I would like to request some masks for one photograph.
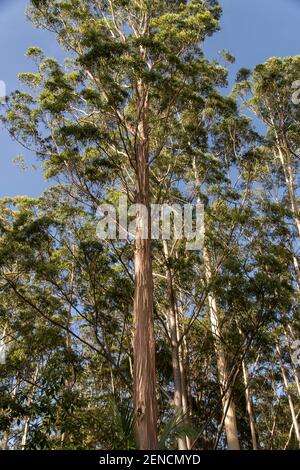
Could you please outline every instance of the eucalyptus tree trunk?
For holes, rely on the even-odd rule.
[[[68,356],[71,352],[71,336],[70,332],[72,325],[72,308],[74,292],[75,270],[75,247],[74,243],[71,250],[72,256],[72,261],[70,273],[69,288],[69,294],[70,300],[68,312],[67,325],[68,330],[66,333],[65,345]],[[65,442],[67,437],[67,433],[65,431],[61,433],[60,445],[61,443],[61,448],[63,448]],[[71,383],[68,377],[65,380],[65,386],[66,390],[70,390],[71,386]]]
[[[209,310],[210,316],[211,329],[214,337],[214,346],[217,358],[217,366],[221,392],[224,424],[228,448],[230,450],[239,450],[240,448],[238,434],[235,406],[232,397],[232,389],[229,382],[228,369],[227,363],[223,348],[220,340],[221,338],[219,323],[217,302],[214,295],[210,292],[208,295]],[[209,256],[206,248],[205,247],[203,256],[207,283],[210,284],[212,277],[211,266]]]
[[[33,399],[36,387],[36,383],[38,376],[39,369],[39,365],[37,365],[33,374],[32,379],[32,385],[31,390],[30,390],[28,399],[27,406],[30,407],[33,401]],[[21,442],[21,450],[25,450],[27,443],[29,429],[30,421],[30,417],[29,415],[25,417],[25,419],[23,431]]]
[[[291,211],[293,216],[293,220],[295,228],[296,228],[298,241],[300,241],[300,217],[298,204],[296,192],[295,175],[293,170],[293,166],[289,149],[287,143],[285,139],[280,139],[278,132],[277,133],[273,120],[273,129],[275,133],[276,139],[276,156],[279,158],[283,173],[288,193]],[[292,245],[292,251],[293,261],[295,272],[297,277],[298,289],[300,288],[300,272],[299,263],[293,247]]]
[[[1,331],[0,340],[0,364],[2,361],[5,362],[6,350],[6,346],[7,340],[6,342],[7,330],[7,324],[5,324],[5,325],[2,332]]]
[[[296,412],[295,411],[293,400],[289,390],[289,385],[288,380],[285,369],[283,363],[279,346],[277,343],[276,348],[279,357],[280,367],[284,385],[288,399],[291,415],[296,437],[298,442],[300,448],[300,430]]]
[[[134,411],[136,439],[141,450],[157,450],[157,419],[156,386],[155,346],[154,337],[153,312],[153,283],[152,260],[151,227],[149,168],[149,142],[148,113],[149,99],[146,85],[140,80],[137,85],[137,113],[139,117],[136,140],[135,153],[136,175],[136,203],[143,206],[147,211],[146,217],[143,208],[138,205],[136,217],[135,250],[134,258],[135,274],[134,317]]]
[[[300,384],[298,372],[294,364],[292,356],[292,352],[289,339],[289,336],[286,330],[285,333],[285,339],[287,343],[288,347],[289,354],[291,359],[291,367],[293,372],[294,378],[296,385],[299,398],[300,398]]]
[[[300,268],[299,264],[298,259],[294,253],[293,254],[293,262],[295,270],[295,271],[297,278],[297,282],[298,286],[297,287],[298,293],[300,293]]]
[[[187,380],[188,380],[188,371],[186,365],[187,354],[186,339],[184,336],[180,344],[180,331],[177,327],[177,337],[179,345],[179,361],[181,377],[182,393],[182,408],[184,417],[190,416],[191,403],[189,404],[188,396],[188,392],[189,388]],[[192,443],[190,437],[186,436],[187,449],[191,451]],[[179,314],[177,324],[178,326],[179,320]]]
[[[249,379],[248,370],[246,363],[244,359],[242,359],[242,368],[245,391],[246,408],[249,419],[250,428],[251,434],[252,446],[253,450],[258,450],[259,446],[258,444],[256,428],[255,415],[253,410],[253,406],[251,392]],[[242,338],[243,336],[242,331],[237,322],[237,327]],[[255,363],[255,367],[260,359],[260,354],[258,354]]]
[[[191,394],[190,390],[190,386],[188,360],[188,351],[186,337],[184,333],[184,313],[183,309],[181,305],[182,299],[180,291],[179,290],[178,297],[178,301],[176,302],[177,328],[177,340],[179,345],[179,349],[178,353],[179,357],[179,362],[181,378],[182,390],[182,408],[184,416],[191,416],[192,404]],[[192,446],[192,441],[190,437],[186,435],[186,441],[188,450],[191,450]],[[176,254],[178,260],[178,255]]]
[[[296,227],[299,240],[300,240],[300,223],[299,210],[297,200],[295,185],[295,178],[289,153],[285,148],[284,151],[279,141],[277,147],[279,157],[284,175],[286,184],[288,191],[291,209],[293,216],[295,227]]]
[[[290,443],[293,433],[294,426],[293,421],[290,427],[289,434],[289,435],[286,443],[284,447],[284,449],[285,451],[288,447]],[[299,410],[296,416],[297,419],[297,421],[300,415],[300,410]]]
[[[214,338],[214,347],[217,359],[217,366],[220,385],[222,405],[223,409],[223,418],[228,448],[230,450],[240,450],[236,417],[235,404],[232,398],[232,389],[229,382],[228,367],[223,348],[220,341],[221,335],[219,324],[217,300],[209,288],[208,297],[208,303],[209,309],[211,330]],[[210,257],[206,247],[203,248],[203,258],[206,282],[209,286],[212,280],[212,274]],[[195,158],[193,161],[193,168],[195,181],[199,192],[200,190],[200,181],[196,165]],[[197,202],[201,202],[199,195],[197,198]]]
[[[273,420],[272,427],[269,431],[270,431],[268,438],[268,450],[273,450],[273,446],[275,434],[276,427],[278,419],[280,403],[280,398],[278,395],[278,391],[275,382],[274,374],[273,371],[271,375],[271,379],[272,391],[274,396],[275,402],[271,401],[271,404],[273,416]]]
[[[170,255],[167,241],[163,239],[163,248],[167,266],[166,271],[168,287],[169,306],[168,313],[168,325],[171,344],[172,365],[174,384],[174,404],[176,412],[179,418],[184,414],[184,406],[187,412],[187,406],[183,391],[183,384],[182,380],[184,372],[183,367],[182,360],[180,360],[181,352],[179,346],[178,335],[179,337],[178,321],[176,309],[176,301],[173,282],[173,276],[170,264]],[[188,449],[186,438],[179,437],[177,441],[179,451]]]
[[[243,359],[242,364],[243,376],[245,388],[245,393],[246,407],[249,418],[250,427],[252,443],[253,450],[258,450],[258,445],[256,431],[255,419],[253,409],[251,393],[250,389],[249,382],[247,367],[244,360]]]

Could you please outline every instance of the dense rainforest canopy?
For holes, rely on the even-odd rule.
[[[300,57],[272,58],[252,70],[240,69],[233,90],[228,90],[226,65],[207,59],[202,51],[205,39],[219,30],[221,9],[216,0],[30,0],[27,14],[34,26],[50,30],[67,57],[63,64],[45,56],[38,46],[27,50],[30,72],[18,75],[23,85],[7,99],[1,118],[12,138],[34,153],[42,163],[51,187],[35,199],[24,196],[0,199],[0,444],[2,449],[296,449],[300,446],[299,317],[300,268],[299,263],[300,235],[299,188],[300,109],[299,99]],[[143,220],[141,206],[147,208],[147,222],[151,222],[151,204],[170,206],[203,205],[205,232],[202,249],[187,250],[184,238],[152,239],[149,225],[146,237],[142,236]],[[119,239],[99,239],[96,232],[100,204],[117,205],[119,198],[126,196],[129,204],[137,204],[134,235]],[[223,52],[226,64],[235,59],[228,53]]]

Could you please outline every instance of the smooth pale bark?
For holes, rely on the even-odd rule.
[[[293,262],[295,270],[296,276],[297,276],[298,292],[300,291],[300,270],[299,263],[297,258],[294,253],[293,256]]]
[[[187,345],[186,336],[187,335],[183,334],[184,330],[184,313],[181,305],[182,299],[179,291],[179,298],[180,302],[177,302],[177,307],[176,311],[177,319],[177,339],[179,346],[179,360],[181,376],[182,390],[182,405],[184,416],[191,416],[192,402],[190,387],[189,373],[188,360],[188,350]],[[187,446],[190,451],[192,447],[192,442],[190,438],[186,435]],[[183,326],[181,332],[180,325]]]
[[[74,289],[75,266],[74,260],[75,256],[75,247],[73,244],[72,249],[72,256],[73,256],[71,269],[70,276],[70,284],[69,289],[70,303],[68,311],[68,315],[67,324],[68,330],[66,333],[66,350],[70,355],[71,351],[71,335],[69,331],[70,331],[72,324],[72,308]],[[61,447],[63,447],[67,436],[66,432],[62,432],[61,435]],[[66,378],[65,381],[65,386],[66,390],[70,390],[71,384],[68,378]]]
[[[251,393],[248,370],[245,360],[243,358],[242,363],[242,367],[243,377],[245,389],[245,394],[246,408],[249,419],[250,429],[251,433],[252,445],[253,450],[258,450],[259,447],[258,444],[256,428],[255,415],[254,413]],[[256,367],[260,357],[260,354],[258,354],[254,365]],[[242,331],[237,322],[237,326],[240,334],[242,337]]]
[[[295,177],[292,163],[291,159],[291,155],[286,138],[280,138],[280,136],[273,119],[271,119],[273,129],[276,138],[276,142],[277,154],[279,158],[283,172],[289,196],[290,205],[292,214],[293,214],[294,224],[296,228],[299,240],[300,240],[300,222],[299,211],[295,186]]]
[[[279,346],[277,343],[276,348],[279,357],[280,365],[281,372],[284,384],[284,385],[288,399],[290,409],[294,428],[296,437],[300,447],[300,430],[298,421],[293,402],[291,395],[289,391],[289,385],[285,369],[283,363]]]
[[[154,450],[158,448],[157,435],[156,372],[153,315],[153,283],[152,260],[151,227],[150,195],[149,178],[149,145],[148,122],[148,95],[145,85],[140,81],[137,86],[137,110],[140,117],[137,130],[135,154],[136,174],[136,204],[142,204],[147,210],[147,220],[145,220],[143,211],[138,208],[136,218],[135,251],[134,256],[135,280],[134,309],[134,413],[136,438],[140,450]],[[148,236],[144,237],[144,225],[148,223]]]
[[[221,337],[219,325],[217,303],[215,296],[209,290],[208,297],[209,309],[211,328],[214,338],[214,346],[217,358],[217,366],[221,392],[223,412],[223,418],[227,442],[228,448],[230,450],[240,450],[235,407],[232,397],[232,388],[230,388],[226,359],[220,340]],[[204,247],[203,254],[203,258],[206,281],[208,285],[212,282],[212,278],[211,261],[206,247]],[[194,175],[198,191],[200,191],[200,180],[197,169],[195,158],[193,164]],[[199,204],[201,201],[199,195],[196,200]]]
[[[27,441],[28,432],[29,430],[30,419],[28,416],[25,418],[25,422],[23,432],[21,443],[21,450],[25,450]]]
[[[290,206],[293,217],[295,227],[297,231],[298,240],[300,241],[300,223],[299,210],[296,192],[295,177],[289,149],[286,141],[282,142],[276,130],[275,132],[277,143],[277,148],[279,159],[280,160],[289,196]],[[293,401],[288,389],[288,382],[285,370],[283,365],[282,358],[278,344],[276,346],[280,361],[280,367],[289,403],[294,429],[300,447],[300,430],[296,412],[295,411]],[[300,273],[298,260],[295,254],[293,252],[293,262],[298,282],[298,289],[300,285]],[[297,385],[298,393],[300,388],[299,381],[297,374],[293,366],[293,369],[295,380]]]
[[[289,154],[288,152],[283,151],[280,144],[278,144],[278,153],[285,179],[286,184],[288,191],[291,209],[293,215],[294,221],[295,226],[297,230],[299,239],[300,239],[300,223],[299,212],[296,193],[295,186],[295,179]]]
[[[298,205],[296,192],[295,177],[289,149],[288,150],[286,141],[283,142],[282,143],[274,126],[274,130],[276,137],[277,147],[277,151],[278,155],[281,165],[285,180],[286,186],[288,191],[290,206],[293,217],[294,224],[297,232],[297,238],[300,243],[300,222],[299,209]],[[293,254],[293,262],[297,279],[298,287],[298,291],[300,288],[300,269],[298,259],[295,254],[294,249],[291,241],[291,247]]]
[[[32,382],[33,384],[30,391],[28,399],[27,406],[30,407],[33,401],[34,393],[35,393],[36,385],[35,385],[37,381],[39,369],[39,365],[37,365],[33,374],[32,378]],[[26,416],[24,426],[21,443],[21,450],[25,450],[27,442],[28,435],[30,422],[30,416]]]
[[[287,333],[285,330],[285,336],[286,342],[288,346],[289,353],[291,360],[291,367],[293,372],[294,378],[296,385],[298,393],[299,399],[300,397],[300,383],[298,373],[294,364],[292,357],[292,351],[290,345],[289,338]]]
[[[133,367],[133,362],[131,356],[131,355],[130,353],[128,357],[129,365],[129,369],[131,378],[133,378],[134,374]]]
[[[190,385],[189,384],[189,373],[187,365],[188,351],[187,352],[186,336],[181,337],[182,333],[180,330],[180,325],[183,325],[184,313],[179,303],[176,303],[177,307],[176,311],[177,319],[177,339],[179,346],[179,362],[181,378],[182,390],[182,408],[184,416],[191,416],[191,398],[189,394]],[[192,446],[192,442],[190,437],[186,436],[186,442],[188,450],[191,450]]]
[[[292,437],[294,426],[293,421],[292,424],[291,423],[289,434],[288,439],[284,447],[284,449],[285,451],[288,447]],[[299,410],[296,416],[297,420],[299,418],[300,414],[300,410]]]
[[[290,333],[291,338],[295,341],[297,338],[297,336],[296,336],[294,331],[291,325],[289,324],[288,323],[287,327]]]
[[[6,345],[7,327],[7,323],[4,327],[3,331],[1,332],[0,345],[0,354],[4,356],[3,359],[5,360],[6,349]]]
[[[217,302],[215,296],[210,292],[208,295],[209,310],[210,316],[211,327],[214,338],[214,345],[217,358],[217,366],[221,392],[222,400],[224,424],[228,448],[230,450],[240,450],[236,416],[235,405],[232,399],[232,389],[229,382],[227,363],[223,349],[220,340],[221,336],[220,332],[218,314]],[[211,281],[212,276],[209,256],[205,247],[203,256],[205,267],[206,278],[208,285]]]
[[[183,396],[183,385],[182,381],[183,375],[183,365],[180,359],[181,351],[179,350],[177,317],[176,312],[176,302],[173,281],[173,275],[169,264],[170,258],[169,250],[167,241],[163,239],[163,248],[167,266],[166,271],[168,290],[169,303],[168,316],[168,326],[171,344],[172,367],[173,371],[174,387],[174,406],[179,418],[184,412],[183,408],[184,404],[187,412],[187,403]],[[178,449],[181,450],[188,450],[186,438],[181,437],[177,439]]]
[[[187,349],[185,346],[185,336],[182,342],[179,346],[179,361],[181,377],[182,391],[182,408],[184,416],[186,417],[190,414],[189,409],[188,396],[187,373],[186,365]],[[187,449],[191,451],[192,443],[190,437],[186,436],[186,441]],[[180,333],[178,328],[178,342],[180,342]]]
[[[280,398],[278,397],[277,390],[275,383],[274,375],[272,372],[272,377],[271,381],[272,385],[272,389],[275,399],[275,404],[272,403],[272,411],[274,416],[273,418],[273,422],[272,426],[268,440],[269,446],[269,450],[273,450],[273,445],[276,427],[278,417],[279,413],[280,403]]]
[[[256,428],[254,415],[252,402],[251,391],[250,391],[248,375],[247,367],[244,360],[243,359],[242,364],[243,376],[245,388],[245,393],[246,407],[249,419],[251,433],[252,443],[253,450],[258,450],[258,445],[256,433]]]

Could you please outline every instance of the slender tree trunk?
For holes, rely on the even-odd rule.
[[[153,316],[153,284],[152,261],[151,226],[149,168],[149,145],[148,122],[148,95],[144,84],[140,81],[137,87],[138,115],[140,116],[136,139],[136,175],[137,179],[136,196],[136,203],[144,206],[147,210],[147,218],[140,206],[137,210],[136,225],[135,253],[134,257],[135,273],[134,319],[134,411],[136,436],[139,448],[143,450],[157,449],[157,418],[155,350]],[[147,235],[145,238],[145,224],[147,224]]]
[[[299,294],[300,288],[300,269],[298,260],[295,254],[293,254],[293,262],[295,270],[296,276],[297,276],[298,292]]]
[[[243,359],[242,364],[243,376],[245,388],[245,393],[246,407],[249,418],[251,434],[253,451],[254,450],[258,450],[258,444],[257,440],[256,431],[255,419],[253,409],[251,393],[249,386],[249,383],[247,367],[244,360]]]
[[[223,349],[220,340],[221,337],[219,325],[218,312],[216,299],[212,293],[208,293],[208,297],[210,317],[211,327],[214,338],[214,342],[217,359],[217,366],[221,391],[223,408],[224,424],[228,448],[230,450],[239,450],[240,448],[238,435],[235,405],[232,399],[232,388],[230,387],[228,374],[227,363]],[[209,256],[205,247],[203,257],[205,266],[206,278],[207,282],[210,283],[212,276]]]
[[[130,352],[128,356],[129,365],[129,369],[131,378],[133,379],[134,375],[133,367],[133,363],[132,358]]]
[[[168,287],[169,304],[168,315],[168,324],[171,343],[172,366],[173,370],[174,388],[174,403],[175,409],[179,417],[184,413],[183,408],[184,405],[182,376],[184,371],[180,370],[184,367],[180,362],[180,353],[178,339],[178,330],[176,310],[176,302],[173,281],[172,271],[169,264],[170,260],[168,245],[166,239],[163,242],[163,248],[167,266],[166,270]],[[179,437],[177,441],[179,450],[187,450],[187,445],[186,438]],[[187,406],[185,406],[186,410]]]
[[[189,392],[189,376],[187,366],[187,361],[188,355],[186,342],[186,338],[184,335],[180,344],[181,336],[180,328],[179,327],[182,320],[178,320],[184,318],[182,310],[177,302],[176,316],[177,314],[177,339],[179,346],[179,352],[178,350],[179,358],[179,363],[181,376],[182,394],[182,408],[184,416],[186,417],[190,415],[191,406],[191,402]],[[187,435],[186,437],[187,450],[191,450],[192,446],[192,441]]]
[[[268,441],[269,446],[268,450],[273,450],[273,446],[274,440],[277,421],[280,410],[280,399],[278,396],[276,387],[275,383],[274,374],[272,371],[271,385],[272,383],[272,389],[275,399],[275,405],[273,402],[271,403],[273,415],[273,422],[272,427],[269,434]]]
[[[242,365],[243,377],[245,389],[245,393],[246,409],[248,414],[250,426],[252,445],[253,450],[258,450],[259,446],[258,444],[257,437],[255,417],[253,409],[253,406],[250,386],[247,366],[244,358],[242,361]],[[258,354],[255,362],[254,366],[255,368],[260,358],[260,354]],[[243,336],[242,331],[237,322],[237,327],[242,338]]]
[[[284,447],[284,449],[285,451],[288,447],[292,437],[294,426],[293,421],[290,427],[289,435],[286,443]],[[298,419],[300,414],[300,410],[299,410],[296,416],[297,420]]]
[[[188,392],[187,377],[188,377],[186,365],[187,351],[185,344],[185,339],[184,337],[182,343],[179,347],[179,361],[181,377],[182,393],[182,409],[185,418],[190,414],[189,410],[190,406],[188,398]],[[187,449],[191,451],[192,443],[190,437],[186,436],[186,441]],[[178,335],[178,343],[180,339]]]
[[[25,450],[27,443],[30,421],[30,417],[28,414],[25,419],[24,427],[23,432],[21,443],[21,450]],[[39,369],[39,365],[37,365],[33,374],[32,379],[33,384],[29,395],[28,400],[27,406],[30,407],[32,403],[35,391],[36,386],[35,386],[38,376]]]
[[[67,327],[69,331],[70,330],[72,325],[72,308],[74,289],[75,267],[75,263],[74,259],[75,255],[75,246],[73,243],[72,250],[72,257],[73,255],[70,276],[70,282],[69,289],[70,303],[68,311]],[[66,350],[69,355],[71,352],[71,334],[67,330],[66,335]],[[67,437],[67,433],[65,431],[61,433],[61,437],[60,441],[61,447],[62,449],[64,445]],[[69,378],[65,378],[65,389],[68,390],[71,388],[71,384]]]
[[[280,363],[280,367],[283,380],[288,399],[290,409],[296,437],[300,447],[300,432],[299,425],[293,402],[292,397],[289,391],[289,385],[286,373],[284,367],[280,350],[279,346],[277,343],[276,347],[279,358]]]
[[[279,158],[281,163],[289,196],[291,211],[293,215],[294,222],[297,232],[299,242],[300,240],[300,224],[299,209],[297,199],[294,173],[289,150],[287,149],[285,145],[281,146],[280,140],[277,133],[277,145]],[[300,430],[292,399],[288,389],[288,382],[278,344],[277,345],[277,350],[280,360],[280,365],[283,379],[287,394],[296,436],[300,447]],[[298,260],[295,254],[293,254],[293,261],[298,280],[298,288],[300,285],[300,273]],[[299,393],[300,388],[299,379],[293,366],[292,365],[298,392]]]
[[[25,421],[22,438],[21,443],[21,450],[25,450],[27,442],[28,430],[29,432],[30,417],[27,416],[25,419]]]
[[[230,450],[239,450],[240,448],[238,435],[235,405],[232,399],[232,389],[229,384],[226,359],[220,340],[221,336],[220,332],[218,316],[217,303],[216,299],[213,294],[209,291],[208,298],[211,328],[214,338],[214,345],[217,358],[217,366],[222,398],[223,414],[225,430],[228,448]],[[209,254],[204,246],[203,255],[206,281],[209,285],[212,279],[211,263]],[[197,201],[200,202],[200,182],[195,159],[193,161],[193,169],[198,192]]]
[[[279,157],[282,167],[288,191],[291,209],[293,215],[295,227],[296,227],[299,240],[300,238],[300,224],[299,211],[295,187],[295,180],[293,171],[292,166],[288,152],[287,153],[287,157],[281,147],[280,143],[278,143],[278,153]]]
[[[5,362],[6,350],[6,343],[7,329],[7,325],[6,323],[2,332],[1,331],[0,344],[0,363],[3,362]]]
[[[285,331],[285,337],[287,344],[291,361],[291,367],[293,372],[294,378],[296,385],[299,398],[300,398],[300,383],[299,379],[298,372],[293,362],[292,357],[292,351],[290,346],[289,337],[287,331]]]

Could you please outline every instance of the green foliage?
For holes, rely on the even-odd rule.
[[[189,437],[197,449],[227,448],[222,417],[224,393],[219,359],[223,359],[237,415],[241,449],[252,448],[242,364],[246,366],[260,448],[297,448],[293,432],[289,439],[290,415],[288,393],[297,407],[299,402],[289,342],[299,334],[298,277],[296,268],[299,244],[295,227],[296,212],[291,206],[284,172],[278,157],[281,149],[297,182],[299,167],[299,108],[291,101],[292,83],[299,78],[300,57],[272,58],[251,72],[241,68],[233,91],[227,96],[219,90],[227,84],[227,70],[215,61],[206,60],[202,52],[203,41],[219,29],[220,9],[217,1],[155,0],[69,0],[31,0],[28,15],[35,26],[51,29],[68,57],[63,64],[45,56],[39,47],[30,47],[26,54],[33,62],[33,70],[18,75],[23,87],[9,96],[3,121],[11,136],[40,158],[51,187],[37,199],[21,196],[0,200],[0,328],[10,351],[4,364],[0,364],[0,430],[2,446],[11,449],[135,449],[132,390],[133,358],[132,346],[134,282],[133,241],[100,241],[96,238],[97,206],[102,203],[116,203],[122,194],[135,203],[138,184],[136,170],[143,106],[148,103],[145,115],[151,202],[182,205],[202,201],[205,207],[205,253],[185,251],[184,240],[166,242],[171,255],[166,257],[161,240],[153,240],[154,315],[157,361],[160,449],[176,448],[178,439]],[[187,381],[187,412],[174,407],[174,356],[181,358],[182,382]],[[238,96],[267,126],[266,136],[259,136],[249,116],[242,114]],[[280,344],[290,385],[285,391],[276,343]],[[173,305],[177,320],[176,340],[171,340],[169,315]],[[212,328],[212,299],[218,309],[218,336]],[[234,57],[224,49],[224,61],[234,63]]]

